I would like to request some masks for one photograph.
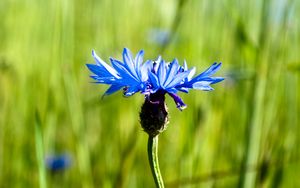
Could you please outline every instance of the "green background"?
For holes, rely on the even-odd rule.
[[[121,92],[100,99],[108,86],[92,84],[85,63],[94,63],[91,53],[93,48],[101,58],[108,62],[110,56],[120,59],[124,47],[128,47],[135,54],[141,49],[145,49],[145,59],[156,59],[159,54],[168,62],[177,57],[182,65],[184,58],[190,67],[195,65],[198,74],[214,62],[223,62],[222,68],[216,75],[224,76],[227,80],[213,86],[215,90],[211,92],[192,91],[188,94],[180,93],[188,108],[181,112],[175,106],[174,102],[167,96],[167,102],[170,114],[170,122],[167,130],[160,135],[159,154],[161,171],[167,187],[300,187],[300,130],[299,125],[300,103],[299,75],[300,65],[300,0],[250,0],[246,1],[230,0],[183,0],[179,1],[167,0],[130,0],[126,1],[118,0],[87,1],[81,0],[0,0],[0,187],[154,187],[153,181],[147,159],[147,136],[142,130],[139,124],[139,111],[144,99],[143,95],[137,94],[129,98],[123,98]],[[45,168],[44,160],[47,155],[67,153],[72,159],[72,165],[63,172],[51,173]],[[162,44],[153,37],[159,30],[169,32],[169,40]]]

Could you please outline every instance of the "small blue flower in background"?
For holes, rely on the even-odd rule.
[[[202,73],[194,77],[196,70],[195,68],[188,69],[186,62],[181,67],[176,59],[169,63],[166,63],[160,56],[156,61],[148,60],[143,63],[143,58],[144,52],[141,50],[134,59],[130,51],[126,48],[124,48],[123,55],[123,62],[110,57],[112,67],[99,58],[93,50],[92,54],[95,60],[96,64],[87,64],[87,66],[94,75],[90,76],[97,81],[96,83],[111,85],[109,89],[105,92],[105,96],[111,94],[123,88],[125,96],[130,96],[138,92],[140,92],[146,96],[146,99],[150,99],[150,95],[153,94],[158,93],[162,95],[169,94],[174,100],[177,107],[181,110],[185,108],[186,106],[180,97],[177,95],[178,91],[187,93],[191,89],[195,89],[207,91],[214,90],[210,85],[225,80],[221,77],[211,77],[221,68],[221,63],[215,63]],[[150,101],[154,103],[160,101]]]
[[[71,158],[70,156],[66,154],[61,154],[63,155],[50,155],[46,157],[46,161],[45,161],[47,169],[48,169],[53,172],[56,172],[64,170],[70,166],[71,164]]]
[[[171,33],[168,31],[163,29],[157,28],[153,28],[148,31],[148,42],[152,44],[156,44],[160,46],[162,46],[169,42],[170,40]]]

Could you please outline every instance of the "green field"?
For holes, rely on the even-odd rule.
[[[155,187],[147,159],[147,134],[143,132],[139,124],[139,112],[144,99],[143,95],[137,94],[128,98],[123,97],[121,92],[100,99],[108,86],[94,84],[85,63],[95,63],[90,52],[94,49],[101,58],[108,62],[110,56],[121,60],[123,47],[127,47],[135,54],[141,49],[145,49],[145,59],[156,59],[159,54],[168,62],[177,57],[181,65],[185,59],[189,66],[197,66],[197,73],[202,72],[214,62],[223,62],[222,68],[216,75],[225,77],[225,81],[213,86],[215,90],[210,92],[192,91],[188,94],[180,93],[188,108],[180,112],[176,107],[172,99],[167,97],[170,119],[167,130],[160,135],[159,152],[161,170],[167,187],[202,187],[206,188],[229,187],[274,187],[295,188],[300,187],[300,0],[249,0],[245,1],[231,0],[153,0],[104,0],[100,1],[68,0],[0,0],[0,188],[49,187],[104,187]],[[45,165],[45,158],[50,155],[65,153],[71,157],[71,166],[63,171],[51,172]]]

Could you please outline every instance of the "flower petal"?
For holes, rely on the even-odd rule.
[[[160,84],[158,79],[156,75],[150,71],[149,72],[149,80],[152,85],[152,93],[156,92],[160,87]]]
[[[140,91],[140,86],[138,85],[134,86],[132,86],[128,87],[124,93],[125,96],[127,97],[131,96],[137,92]]]
[[[124,48],[123,53],[123,60],[126,67],[128,71],[134,78],[135,76],[135,79],[138,79],[138,76],[136,71],[134,67],[134,64],[132,56],[130,50],[126,48]]]
[[[181,110],[181,111],[187,107],[186,105],[181,98],[177,95],[173,93],[168,93],[173,99],[178,109]]]
[[[157,76],[161,87],[163,87],[163,83],[165,82],[166,78],[166,70],[167,72],[166,67],[166,65],[164,60],[162,60],[159,65],[157,72]]]
[[[192,70],[187,70],[189,71],[183,72],[178,73],[170,83],[166,86],[164,87],[168,88],[175,87],[188,76],[191,71]]]
[[[136,56],[134,61],[135,63],[135,68],[136,72],[140,72],[137,70],[139,70],[141,66],[143,61],[144,51],[142,50],[140,50]],[[140,75],[139,77],[141,77]]]
[[[97,83],[110,84],[111,84],[117,81],[114,77],[101,77],[97,75],[96,75],[89,76],[95,80],[97,80],[96,84]]]
[[[109,95],[119,90],[123,87],[125,86],[119,85],[111,85],[108,90],[107,89],[104,95]]]
[[[121,62],[115,59],[111,58],[110,59],[110,60],[114,68],[119,72],[120,76],[124,79],[130,80],[130,82],[139,82],[139,80],[133,76],[125,66],[124,63]]]
[[[195,66],[194,68],[193,66],[190,70],[190,72],[188,76],[187,75],[187,80],[190,81],[195,74],[196,70]]]
[[[153,68],[152,72],[154,72],[156,74],[158,72],[158,68],[161,61],[162,61],[162,57],[160,56],[158,56],[157,61],[156,59],[153,63]]]
[[[164,85],[166,86],[172,82],[172,81],[176,75],[179,67],[178,61],[179,60],[175,59],[170,63],[168,73],[167,71],[167,76],[166,76],[167,78],[163,84]]]
[[[102,72],[104,72],[108,73],[117,78],[119,78],[119,77],[116,71],[102,60],[100,57],[99,58],[93,49],[92,54],[98,66],[104,68],[100,70],[102,70]]]
[[[222,64],[223,63],[219,63],[219,64],[215,62],[216,63],[214,63],[206,70],[196,77],[194,78],[201,77],[208,77],[212,75],[217,72],[220,68]]]
[[[192,88],[195,89],[207,91],[213,90],[213,88],[208,85],[212,82],[203,81],[199,81],[201,82],[197,82],[192,85]]]
[[[149,60],[148,60],[141,66],[140,71],[140,73],[141,77],[140,77],[142,82],[144,82],[148,80],[149,76],[148,77],[148,72],[151,72],[151,69],[153,65],[153,62]]]
[[[112,77],[114,76],[107,71],[105,69],[103,66],[101,66],[93,64],[86,64],[86,65],[91,72],[92,72],[100,77],[100,76],[107,77]]]

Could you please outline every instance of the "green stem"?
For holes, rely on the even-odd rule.
[[[157,188],[164,188],[163,180],[160,172],[158,158],[158,135],[154,137],[150,136],[149,135],[148,142],[148,158],[150,165],[153,177]]]

